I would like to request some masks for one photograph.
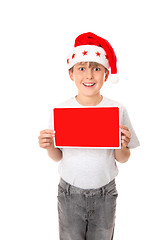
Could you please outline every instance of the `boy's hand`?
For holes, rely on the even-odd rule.
[[[53,138],[55,136],[55,132],[53,130],[47,129],[45,130],[43,130],[40,132],[40,136],[38,137],[39,139],[39,146],[45,149],[50,149],[54,147],[54,143]]]
[[[131,137],[131,133],[128,128],[128,127],[121,125],[120,124],[121,136],[121,147],[124,148],[122,147],[127,147],[130,141]]]

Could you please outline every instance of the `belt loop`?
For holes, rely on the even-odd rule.
[[[66,191],[67,191],[67,195],[70,195],[70,184],[67,184]]]
[[[105,191],[104,187],[100,188],[102,189],[102,195],[104,198],[105,194]]]

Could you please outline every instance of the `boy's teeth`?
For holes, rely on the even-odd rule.
[[[89,83],[91,84],[87,83],[82,83],[86,86],[92,86],[96,83]]]

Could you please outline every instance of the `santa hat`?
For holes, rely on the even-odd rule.
[[[67,60],[67,64],[68,68],[69,69],[79,62],[96,62],[103,65],[103,66],[109,70],[110,68],[111,74],[110,81],[114,83],[118,82],[117,69],[117,59],[114,51],[112,47],[108,41],[90,32],[89,32],[81,34],[75,40],[74,48],[73,48],[68,56]]]

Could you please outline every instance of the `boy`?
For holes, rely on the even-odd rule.
[[[120,104],[101,95],[100,90],[107,80],[110,68],[112,74],[117,74],[116,60],[116,56],[113,49],[108,41],[90,32],[79,35],[76,39],[74,47],[67,60],[70,78],[74,81],[78,90],[78,95],[58,106],[75,106],[79,107],[88,106],[119,106],[121,110],[120,119],[121,123],[120,127],[121,131],[121,149],[106,149],[66,148],[60,149],[54,147],[53,135],[57,134],[53,131],[53,120],[51,116],[51,128],[41,131],[39,138],[39,143],[40,147],[47,149],[49,157],[56,161],[61,161],[59,166],[60,180],[58,187],[58,203],[59,225],[59,235],[61,240],[109,240],[113,239],[115,221],[116,203],[116,199],[118,195],[116,188],[115,179],[118,173],[116,161],[123,163],[128,161],[130,154],[130,149],[139,146],[139,141],[133,129],[126,109]],[[85,121],[83,124],[90,124]]]

